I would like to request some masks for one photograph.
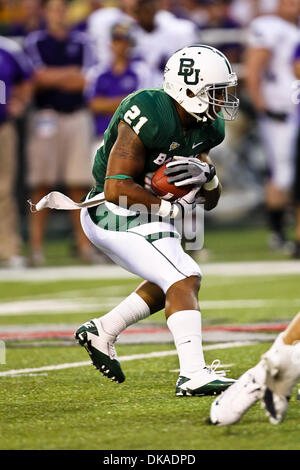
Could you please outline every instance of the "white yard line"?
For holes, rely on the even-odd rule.
[[[22,301],[6,302],[0,303],[0,316],[18,316],[29,315],[62,314],[82,313],[90,311],[101,311],[115,306],[125,298],[123,297],[108,297],[101,300],[96,298],[82,297],[83,298],[63,299],[54,299],[32,300]]]
[[[15,376],[37,373],[56,370],[60,370],[81,367],[86,366],[91,364],[91,361],[84,361],[80,362],[64,363],[62,364],[52,365],[35,368],[16,369],[0,372],[0,377]],[[141,359],[149,359],[157,357],[157,358],[176,355],[178,351],[174,350],[169,350],[167,351],[161,351],[142,354],[136,354],[132,355],[120,356],[119,359],[122,362]],[[221,343],[209,345],[203,347],[204,350],[211,350],[224,349],[243,346],[257,344],[252,341],[236,341],[229,343]]]
[[[51,293],[49,292],[39,294],[35,294],[20,296],[17,297],[17,299],[11,295],[7,297],[1,295],[1,302],[10,302],[14,301],[19,302],[32,301],[33,297],[36,300],[66,299],[67,300],[76,298],[83,299],[81,298],[87,299],[91,298],[92,300],[99,301],[107,298],[115,298],[116,291],[118,292],[118,296],[122,294],[122,299],[127,296],[130,291],[130,287],[125,286],[118,283],[113,283],[109,286],[103,286],[98,288],[92,287],[88,287],[84,289],[79,289],[56,291]]]
[[[115,306],[124,299],[121,297],[103,297],[102,298],[92,297],[82,297],[70,299],[51,299],[4,302],[0,303],[0,317],[10,316],[52,315],[81,314],[91,312],[102,312]],[[300,304],[300,298],[294,299],[243,299],[221,300],[201,300],[201,309],[209,310],[213,310],[265,308],[281,308],[294,307],[298,308]]]
[[[98,265],[96,266],[78,266],[58,267],[38,268],[16,269],[0,269],[0,278],[1,282],[12,281],[30,282],[35,281],[42,282],[70,280],[99,279],[137,279],[136,276],[115,265]],[[225,276],[248,276],[300,274],[300,261],[269,261],[214,263],[201,264],[201,269],[204,275]]]

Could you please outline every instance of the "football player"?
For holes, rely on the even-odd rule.
[[[267,162],[268,174],[265,191],[265,201],[270,232],[269,245],[271,249],[290,253],[292,245],[286,238],[285,212],[289,203],[291,189],[293,184],[294,176],[295,142],[299,125],[297,117],[297,108],[291,98],[293,83],[295,79],[292,62],[295,48],[299,41],[299,26],[300,0],[280,0],[276,10],[273,14],[260,16],[252,21],[249,30],[249,43],[246,55],[245,66],[245,81],[250,98],[258,116],[259,131]]]
[[[85,204],[90,203],[94,207],[84,207],[81,212],[81,221],[84,232],[94,245],[121,266],[145,280],[133,293],[106,315],[92,320],[78,328],[75,335],[80,344],[86,348],[96,368],[109,378],[117,382],[123,382],[125,378],[116,355],[114,344],[118,336],[125,328],[164,308],[168,326],[173,336],[179,357],[180,371],[176,386],[176,395],[199,395],[220,393],[234,382],[206,365],[202,348],[201,315],[198,302],[201,274],[199,267],[193,259],[184,252],[180,242],[180,234],[172,223],[192,210],[200,188],[205,199],[204,208],[209,211],[217,205],[222,190],[214,167],[208,157],[199,159],[199,155],[207,154],[211,148],[221,143],[224,138],[224,120],[233,120],[237,112],[239,101],[234,94],[237,83],[237,78],[225,56],[214,48],[203,45],[194,45],[180,50],[171,56],[165,67],[163,89],[148,89],[135,92],[123,100],[114,115],[104,135],[104,140],[95,157],[93,172],[96,183]],[[174,182],[178,186],[192,184],[193,188],[187,195],[173,203],[160,198],[144,187],[145,175],[157,169],[169,160],[167,172],[168,182]],[[95,206],[97,197],[106,201]],[[50,207],[62,207],[58,204]]]
[[[213,424],[220,425],[228,425],[233,424],[240,420],[247,410],[260,399],[262,400],[262,406],[266,409],[266,413],[271,424],[278,424],[283,421],[289,406],[289,400],[293,390],[300,378],[300,311],[290,323],[284,332],[279,335],[271,347],[262,357],[260,362],[254,367],[245,372],[242,376],[219,397],[213,402],[210,412],[210,419]]]

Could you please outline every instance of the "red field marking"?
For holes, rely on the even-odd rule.
[[[74,331],[65,330],[67,331],[51,331],[29,332],[0,333],[0,339],[5,340],[44,339],[51,338],[73,338],[74,334]],[[220,326],[209,326],[203,327],[203,331],[217,331],[240,332],[266,332],[281,331],[285,330],[288,324],[267,324],[263,325],[256,325]],[[131,329],[123,332],[122,335],[150,334],[170,332],[167,328],[158,327],[156,328],[143,328]]]

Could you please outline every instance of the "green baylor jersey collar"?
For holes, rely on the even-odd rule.
[[[146,149],[146,158],[144,171],[137,182],[144,186],[144,178],[147,173],[153,173],[162,165],[177,155],[189,157],[195,157],[203,152],[207,152],[212,148],[218,145],[223,141],[225,134],[225,124],[221,118],[205,123],[195,123],[195,127],[188,130],[184,133],[175,105],[171,97],[161,89],[144,89],[131,94],[122,101],[112,118],[110,123],[104,135],[104,142],[97,152],[94,160],[93,173],[96,183],[93,191],[93,195],[104,190],[104,179],[106,175],[107,164],[110,152],[117,138],[119,123],[122,121],[129,125],[142,141]]]

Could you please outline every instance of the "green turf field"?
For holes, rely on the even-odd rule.
[[[6,342],[6,364],[0,364],[0,412],[0,449],[40,449],[159,450],[246,449],[285,450],[300,449],[299,435],[300,427],[300,403],[293,393],[286,421],[278,426],[270,425],[258,403],[247,413],[240,423],[224,429],[207,424],[212,397],[178,398],[173,394],[178,372],[178,360],[172,344],[155,344],[119,345],[117,349],[126,375],[126,382],[121,385],[109,382],[89,365],[81,365],[89,360],[87,353],[73,342],[68,346],[43,340],[36,347],[34,342]],[[0,287],[0,328],[35,327],[50,325],[64,325],[68,329],[107,312],[138,285],[139,279],[43,281],[35,282],[1,282]],[[203,279],[200,302],[204,326],[253,323],[288,322],[300,308],[300,275],[260,275],[255,276],[207,276]],[[238,261],[240,253],[241,260],[284,259],[267,253],[263,259],[259,254],[265,251],[262,231],[253,235],[250,231],[233,239],[225,233],[212,236],[210,244],[212,261]],[[256,363],[271,342],[256,343],[212,350],[213,344],[206,345],[205,357],[208,364],[218,357],[230,370],[230,375],[235,378]],[[146,320],[159,325],[165,324],[163,311]],[[57,257],[60,249],[67,251],[66,244],[54,244],[50,250]],[[10,370],[33,369],[18,375],[2,375]],[[154,352],[160,353],[156,357],[146,356]],[[62,257],[62,264],[70,264]],[[170,355],[159,355],[168,350]],[[223,235],[223,247],[219,242]],[[143,358],[132,356],[144,354]],[[71,366],[79,362],[78,368]],[[64,369],[54,369],[60,365]]]
[[[279,426],[270,426],[258,404],[254,406],[239,424],[225,428],[218,428],[206,423],[212,398],[208,397],[179,398],[174,396],[174,385],[177,375],[173,370],[178,367],[176,356],[162,358],[135,360],[125,363],[123,368],[127,378],[126,382],[120,385],[111,382],[101,376],[90,366],[51,372],[35,376],[1,377],[2,388],[6,394],[1,400],[1,449],[107,449],[114,450],[161,449],[166,450],[183,449],[299,449],[300,415],[300,405],[293,396],[286,421]],[[7,355],[8,363],[6,368],[21,368],[86,360],[85,353],[78,347],[74,348],[10,349]],[[232,375],[237,378],[245,369],[253,365],[268,345],[261,344],[253,346],[206,352],[208,362],[219,356],[223,362],[232,364]],[[120,356],[152,351],[167,350],[173,347],[165,345],[119,346]]]
[[[246,227],[226,228],[218,227],[214,229],[210,228],[205,230],[204,239],[204,247],[207,251],[208,261],[238,261],[271,260],[276,260],[289,259],[285,254],[270,252],[266,249],[268,237],[268,232],[265,227]],[[61,266],[82,264],[74,256],[74,249],[72,239],[69,235],[65,240],[52,240],[45,243],[46,266]],[[27,242],[23,249],[24,255],[28,255],[29,249]],[[294,235],[291,230],[290,238],[293,239]]]

